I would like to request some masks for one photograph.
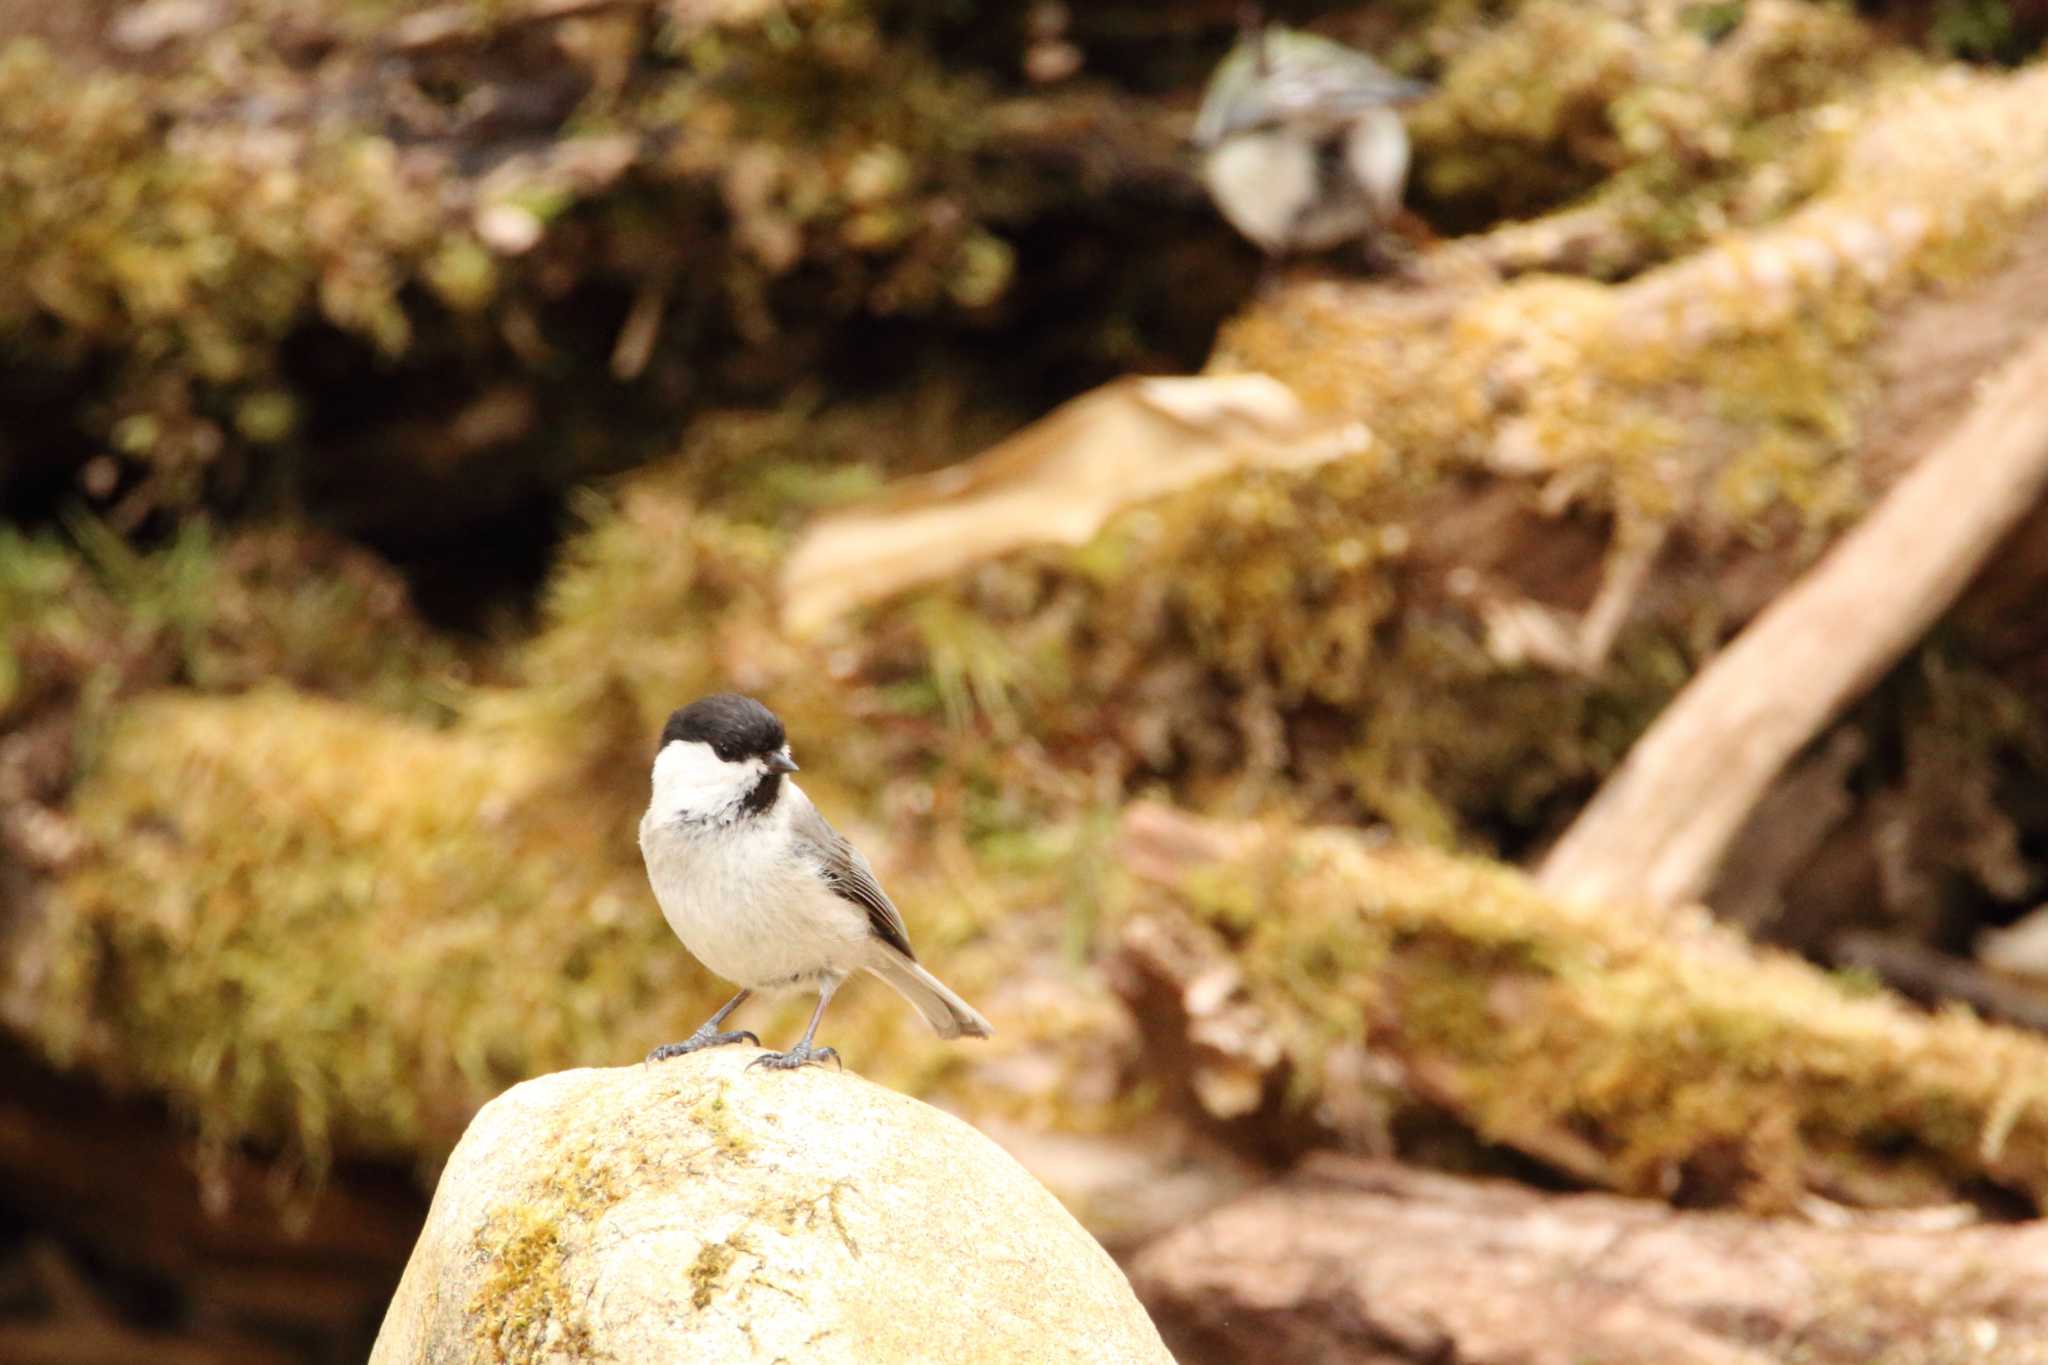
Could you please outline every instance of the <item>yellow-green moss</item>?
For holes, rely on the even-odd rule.
[[[569,1250],[626,1191],[620,1171],[596,1160],[586,1147],[545,1165],[550,1179],[526,1192],[526,1198],[491,1207],[473,1240],[474,1251],[489,1266],[466,1308],[472,1338],[498,1362],[525,1365],[563,1355],[581,1359],[590,1348],[589,1330],[580,1303],[569,1291],[564,1272]]]
[[[687,1273],[693,1287],[691,1304],[698,1310],[707,1309],[723,1286],[724,1277],[741,1255],[751,1251],[743,1234],[735,1233],[720,1242],[706,1242]]]
[[[80,370],[109,355],[120,378],[91,417],[93,433],[154,469],[167,499],[189,498],[199,473],[237,433],[215,420],[218,407],[242,405],[241,435],[263,445],[289,435],[294,405],[278,388],[276,347],[313,310],[389,355],[405,349],[412,330],[398,293],[449,230],[433,207],[407,188],[392,145],[366,130],[327,128],[261,136],[229,125],[189,126],[167,141],[161,126],[161,89],[144,78],[104,69],[81,72],[26,39],[0,48],[0,273],[0,340],[22,348],[38,369]]]
[[[1108,816],[1133,786],[1159,780],[1208,808],[1314,807],[1457,847],[1540,833],[1609,769],[1724,628],[1709,574],[1673,575],[1592,676],[1502,658],[1456,571],[1514,586],[1528,541],[1424,542],[1482,491],[1509,504],[1506,520],[1596,566],[1614,538],[1669,525],[1695,550],[1740,535],[1805,554],[1854,511],[1863,489],[1848,458],[1864,408],[1863,349],[1874,325],[1942,261],[1987,249],[2037,191],[1920,155],[1883,192],[1945,210],[1922,241],[1873,276],[1837,255],[1834,269],[1720,276],[1688,260],[1622,286],[1539,278],[1431,293],[1335,286],[1275,290],[1227,333],[1220,363],[1278,373],[1317,407],[1361,417],[1379,438],[1370,456],[1302,474],[1238,475],[1129,514],[1082,550],[1023,553],[871,613],[843,638],[817,646],[782,637],[773,582],[801,508],[971,446],[946,403],[817,406],[707,418],[672,461],[586,500],[548,589],[541,626],[495,686],[422,711],[441,724],[271,692],[223,702],[162,697],[114,719],[74,809],[91,851],[63,883],[42,934],[54,957],[32,1024],[53,1050],[168,1094],[215,1138],[281,1138],[312,1151],[436,1152],[479,1098],[519,1075],[582,1061],[630,1059],[695,1025],[724,991],[689,963],[653,910],[633,842],[653,736],[671,707],[718,686],[761,694],[788,722],[814,796],[876,856],[934,967],[972,998],[1048,939],[1086,958],[1105,921]],[[1597,976],[1602,964],[1499,914],[1499,941],[1474,949],[1497,889],[1482,878],[1451,935],[1420,921],[1385,941],[1337,924],[1273,947],[1266,975],[1330,1009],[1328,1037],[1356,1030],[1368,997],[1332,988],[1402,966],[1408,1010],[1453,1047],[1496,1062],[1527,1050],[1523,1029],[1496,1029],[1460,972],[1564,980]],[[916,1019],[876,986],[836,1004],[827,1031],[867,1069],[918,1090],[946,1083],[962,1054],[920,1041]],[[1657,1022],[1656,977],[1620,973],[1617,991],[1642,990],[1646,1056],[1777,1054],[1789,1024],[1702,1012]],[[1628,1129],[1616,1168],[1643,1179],[1677,1144],[1596,1058],[1589,1072],[1543,1077],[1596,1122]],[[253,616],[291,624],[270,658],[302,658],[307,688],[348,667],[320,650],[350,637],[338,611],[264,599]],[[849,201],[872,207],[903,187],[888,153],[846,141]],[[1643,1093],[1684,1120],[1744,1103],[1700,1081]],[[212,618],[169,586],[166,638],[205,643]],[[769,211],[795,214],[816,190],[808,171],[777,165]],[[1471,1103],[1489,1132],[1525,1122],[1524,1099],[1480,1088]],[[294,670],[199,652],[187,671],[199,681]],[[1027,1028],[1057,1051],[1100,1018],[1032,1018]],[[1877,203],[1872,190],[1828,182],[1810,203],[1826,210]],[[1548,608],[1583,610],[1592,582],[1550,583]],[[1671,282],[1704,325],[1644,303]],[[37,559],[18,577],[50,602],[50,571]],[[1699,260],[1735,268],[1759,237]],[[1975,100],[1980,81],[1915,98]]]
[[[1582,195],[1612,214],[1630,240],[1610,247],[1617,259],[1594,262],[1596,273],[1668,258],[1727,229],[1772,221],[1817,189],[1830,166],[1805,126],[1815,111],[1891,68],[1913,66],[1908,54],[1885,46],[1867,24],[1843,10],[1783,0],[1739,5],[1733,26],[1718,28],[1691,21],[1697,7],[1593,7],[1541,0],[1519,6],[1492,25],[1446,18],[1434,27],[1433,49],[1448,56],[1437,95],[1416,108],[1409,122],[1417,145],[1418,182],[1427,199],[1461,216],[1522,217]]]
[[[333,399],[286,353],[287,342],[327,327],[349,334],[380,362],[451,366],[453,395],[482,370],[533,387],[547,413],[567,422],[603,378],[588,337],[544,336],[536,318],[578,283],[637,293],[656,308],[647,345],[709,352],[690,363],[707,374],[734,360],[736,334],[758,362],[837,320],[982,310],[1007,290],[1013,254],[978,206],[989,90],[859,3],[748,6],[656,23],[613,14],[551,24],[497,3],[286,4],[246,0],[176,42],[161,71],[74,43],[57,50],[0,26],[0,341],[52,394],[53,445],[118,451],[144,476],[123,495],[130,511],[186,507],[218,483],[299,492],[352,473],[344,452],[301,426]],[[583,98],[514,158],[473,108],[538,79],[585,83]],[[589,433],[617,434],[586,415],[577,437],[521,449],[527,476],[557,485],[625,458]],[[425,479],[448,457],[384,440],[379,458]],[[428,10],[450,24],[435,45],[389,49]],[[832,287],[783,289],[800,266]],[[526,230],[558,237],[545,249],[520,239]]]
[[[202,521],[189,522],[161,548],[139,552],[96,521],[76,519],[70,536],[27,535],[0,526],[0,641],[0,725],[17,725],[66,711],[90,729],[109,703],[141,687],[174,683],[212,692],[236,692],[267,681],[428,719],[446,716],[466,652],[431,633],[413,612],[404,580],[374,556],[327,534],[290,523],[218,533]]]
[[[1435,1095],[1490,1140],[1548,1155],[1565,1133],[1597,1156],[1598,1168],[1574,1171],[1632,1192],[1667,1195],[1687,1179],[1707,1182],[1697,1193],[1784,1207],[1823,1170],[1870,1198],[1887,1185],[1907,1198],[1987,1179],[2048,1199],[2048,1101],[2029,1080],[2048,1062],[2048,1043],[1952,1011],[1926,1018],[1889,999],[1872,997],[1788,956],[1748,946],[1698,913],[1555,903],[1508,869],[1409,848],[1368,849],[1348,833],[1273,830],[1251,854],[1188,880],[1181,903],[1229,935],[1250,996],[1282,1043],[1306,1104],[1318,1098],[1329,1048],[1366,1037],[1374,1047],[1428,1069]],[[1720,1171],[1718,1153],[1734,1153],[1733,1170]]]
[[[473,1108],[515,1078],[577,1064],[628,1061],[689,1032],[730,990],[690,961],[654,908],[634,840],[652,731],[619,722],[631,750],[603,747],[612,726],[593,714],[587,750],[500,718],[437,729],[359,709],[265,690],[229,701],[165,697],[127,707],[115,718],[73,809],[93,851],[64,881],[39,936],[52,965],[36,992],[35,1034],[61,1059],[88,1061],[105,1077],[167,1095],[215,1141],[251,1136],[292,1144],[319,1166],[332,1151],[433,1157],[447,1148]],[[1059,870],[998,877],[972,872],[954,817],[892,867],[884,843],[869,837],[925,959],[966,994],[981,997],[1003,969],[984,928],[1034,898],[1050,908]],[[825,1034],[869,1076],[918,1091],[943,1086],[969,1058],[938,1043],[887,989],[873,982],[836,1000]],[[808,1002],[758,1003],[746,1023],[767,1038],[794,1037]],[[1025,1026],[1056,1047],[1076,1023]],[[722,1133],[715,1098],[696,1117]],[[836,808],[829,776],[814,788]],[[1043,937],[1058,942],[1056,914]]]
[[[702,1097],[692,1106],[689,1116],[695,1124],[713,1135],[720,1151],[731,1158],[743,1157],[754,1145],[753,1140],[744,1132],[733,1125],[727,1099],[727,1088],[722,1084],[713,1089],[709,1097]]]

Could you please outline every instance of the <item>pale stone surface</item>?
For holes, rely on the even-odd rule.
[[[758,1051],[735,1046],[644,1067],[566,1071],[517,1085],[479,1112],[451,1158],[372,1355],[372,1363],[503,1361],[1097,1362],[1131,1365],[1172,1360],[1118,1267],[1056,1200],[995,1144],[964,1123],[911,1098],[821,1067],[786,1073],[743,1069]]]

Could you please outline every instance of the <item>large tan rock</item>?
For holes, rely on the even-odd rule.
[[[1118,1365],[1171,1360],[1119,1268],[1052,1196],[1002,1150],[966,1124],[914,1099],[827,1069],[746,1072],[755,1050],[739,1046],[643,1067],[566,1071],[519,1084],[481,1110],[452,1155],[371,1357],[374,1365],[474,1361],[1113,1362]]]

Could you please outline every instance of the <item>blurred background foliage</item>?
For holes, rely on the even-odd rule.
[[[1934,297],[1997,299],[2038,231],[2040,120],[2008,119],[2048,20],[2034,0],[1324,4],[1291,14],[1435,84],[1414,113],[1413,207],[1443,238],[1489,239],[1505,255],[1449,283],[1285,287],[1205,206],[1181,139],[1235,16],[1221,0],[987,7],[962,1],[170,0],[0,4],[0,938],[0,1019],[37,1061],[167,1105],[212,1165],[250,1151],[285,1173],[274,1202],[288,1211],[340,1160],[433,1170],[479,1102],[526,1074],[629,1060],[693,1026],[722,996],[655,914],[633,840],[654,736],[672,706],[725,686],[763,696],[785,717],[812,794],[873,856],[937,969],[1001,1024],[989,1049],[941,1048],[875,989],[835,1005],[836,1042],[864,1073],[1039,1132],[1138,1132],[1179,1081],[1101,966],[1136,900],[1115,841],[1125,803],[1152,794],[1213,815],[1381,827],[1439,851],[1391,900],[1456,908],[1466,860],[1527,858],[1555,836],[1699,664],[1885,486],[1894,340]],[[1084,547],[1018,551],[798,637],[779,621],[778,573],[814,518],[961,460],[1100,381],[1205,366],[1275,373],[1319,412],[1360,416],[1376,437],[1369,455],[1304,472],[1243,472],[1125,513]],[[1886,874],[1916,887],[1873,912],[1951,950],[2032,904],[2048,815],[2028,793],[2048,771],[2037,640],[2000,614],[1956,617],[1850,718],[1871,742],[1851,784],[1903,827]],[[1688,1100],[1681,1136],[1630,1127],[1615,1184],[1654,1189],[1656,1163],[1817,1087],[1811,1145],[1865,1141],[1880,1127],[1828,1079],[1773,1068],[1813,1038],[1775,1025],[1749,1032],[1770,1096]],[[1283,913],[1248,929],[1210,887],[1194,916],[1243,948],[1250,987],[1279,1018],[1401,948]],[[1503,646],[1502,582],[1559,620],[1588,610],[1611,556],[1641,537],[1666,555],[1652,588],[1590,667],[1556,667]],[[1526,1114],[1489,1087],[1555,1039],[1475,1066],[1457,1157],[1445,1157],[1443,1098],[1397,1097],[1371,1140],[1483,1166]],[[1774,237],[1882,202],[1925,214],[1910,241],[1768,271]],[[1292,1108],[1241,1153],[1288,1147],[1321,1095],[1326,1045],[1301,1043]],[[1623,1026],[1604,1086],[1552,1092],[1598,1111],[1632,1067],[1692,1067]],[[1511,236],[1523,218],[1554,225],[1570,243],[1526,275]],[[1477,1017],[1455,997],[1415,1011],[1463,1048]],[[1982,1175],[1948,1133],[1926,1144],[1941,1180]],[[1702,1198],[1756,1197],[1786,1170],[1764,1161]],[[1799,977],[1820,1012],[1866,988]],[[1448,931],[1439,957],[1469,967],[1468,927]],[[1306,1018],[1297,1042],[1360,1023]],[[2001,1103],[1975,1075],[1958,1107]],[[1642,331],[1692,306],[1707,323]]]

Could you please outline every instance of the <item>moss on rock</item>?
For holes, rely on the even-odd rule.
[[[603,1152],[587,1141],[570,1151],[554,1153],[547,1182],[525,1190],[526,1198],[493,1206],[473,1239],[475,1254],[489,1267],[466,1307],[476,1341],[499,1363],[545,1360],[559,1353],[575,1357],[589,1353],[591,1332],[582,1307],[564,1278],[565,1262],[608,1209],[617,1203],[629,1188],[631,1159]]]
[[[139,551],[98,521],[77,517],[67,536],[0,529],[0,649],[0,727],[25,738],[5,763],[9,776],[0,786],[0,829],[13,802],[58,804],[109,717],[128,697],[170,685],[220,694],[283,685],[429,721],[447,717],[457,682],[483,653],[431,634],[415,614],[405,582],[375,556],[325,533],[286,523],[221,531],[195,519],[159,548]]]

